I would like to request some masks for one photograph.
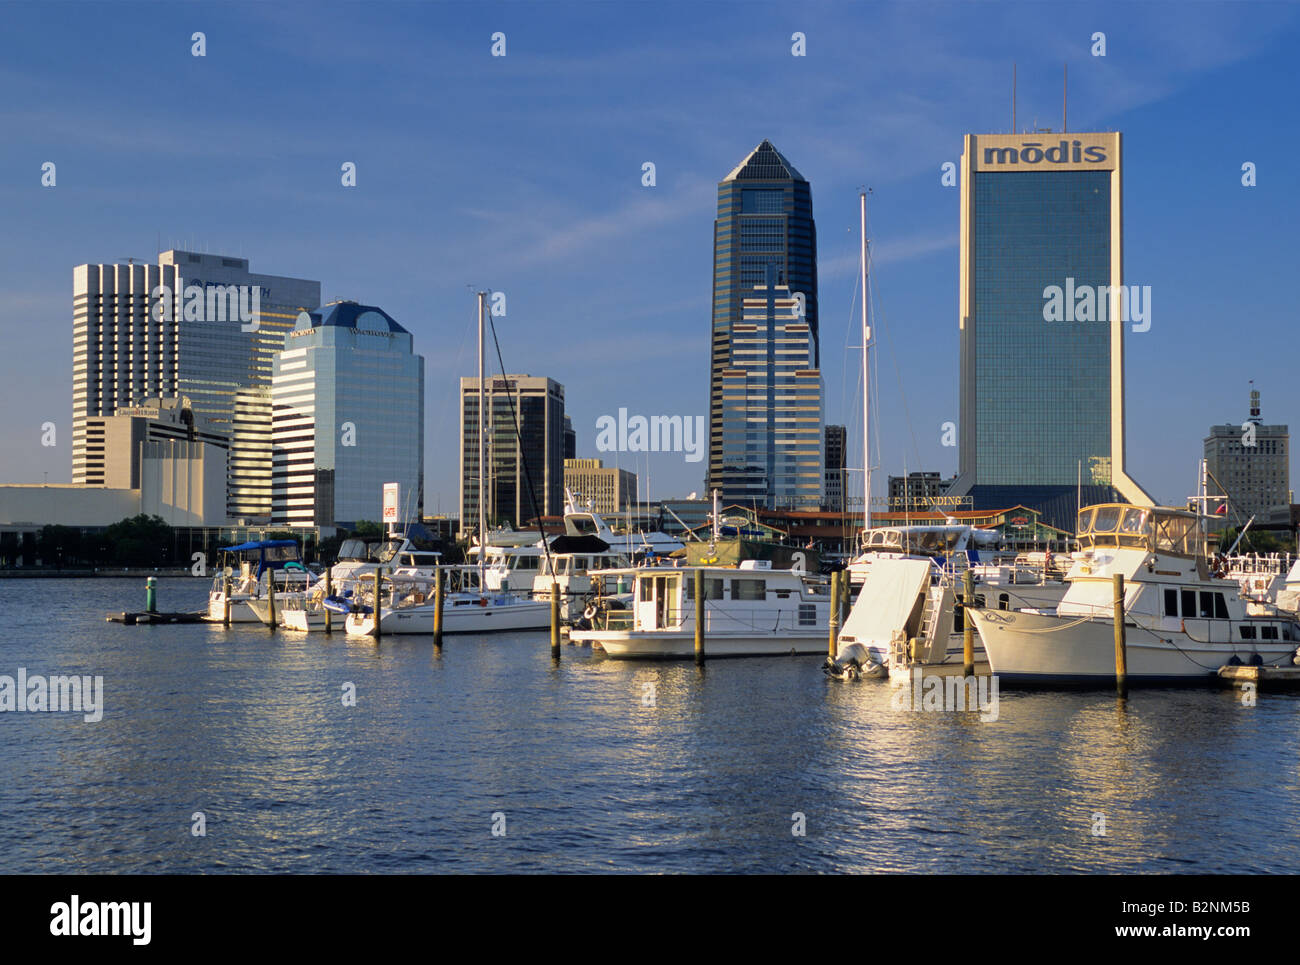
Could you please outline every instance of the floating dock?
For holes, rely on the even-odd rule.
[[[181,624],[206,622],[206,614],[199,612],[161,612],[139,611],[137,612],[112,612],[107,614],[106,621],[127,625],[150,624]]]
[[[1218,675],[1221,680],[1233,684],[1251,683],[1259,687],[1300,688],[1300,666],[1285,666],[1225,665],[1218,670]]]

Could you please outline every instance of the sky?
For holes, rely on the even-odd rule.
[[[704,465],[680,454],[597,453],[596,421],[604,414],[707,416],[715,184],[766,137],[811,181],[818,244],[825,421],[849,426],[849,465],[862,465],[857,307],[858,191],[868,186],[876,335],[872,459],[878,496],[889,473],[957,470],[957,448],[942,445],[943,423],[958,421],[958,189],[941,184],[942,164],[959,160],[963,134],[1009,132],[1012,66],[1016,64],[1019,128],[1061,128],[1062,66],[1069,66],[1069,129],[1124,132],[1125,282],[1152,286],[1151,330],[1126,336],[1128,470],[1159,501],[1178,504],[1194,492],[1203,439],[1212,424],[1244,421],[1251,379],[1261,392],[1265,423],[1300,422],[1293,340],[1300,131],[1294,52],[1300,41],[1300,5],[1256,3],[593,3],[376,3],[356,4],[0,3],[0,404],[0,483],[71,480],[71,270],[79,263],[151,258],[171,246],[248,258],[251,271],[321,280],[325,301],[344,297],[380,306],[410,330],[426,362],[426,513],[457,512],[457,378],[475,373],[475,288],[505,291],[508,311],[497,322],[506,368],[562,382],[582,455],[639,472],[643,499],[702,493]],[[44,162],[56,162],[56,186],[41,186]],[[356,187],[341,185],[343,163],[356,164]],[[193,32],[205,33],[206,56],[192,56]],[[42,446],[43,423],[56,423],[55,446]],[[1245,162],[1255,164],[1256,186],[1241,185]],[[505,34],[505,57],[491,55],[495,32]],[[1105,57],[1092,54],[1097,31],[1106,34]],[[644,163],[655,164],[655,185],[642,185]],[[804,34],[804,56],[793,55],[794,33]]]

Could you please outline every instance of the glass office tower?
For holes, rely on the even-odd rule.
[[[746,302],[760,288],[771,294],[780,285],[784,296],[794,299],[792,312],[806,328],[806,369],[819,369],[819,350],[815,228],[809,183],[769,141],[765,140],[718,184],[718,207],[715,225],[711,346],[709,454],[706,489],[720,488],[723,500],[774,509],[773,499],[788,486],[776,483],[773,473],[798,467],[799,474],[816,474],[818,499],[821,491],[820,392],[817,399],[817,466],[806,466],[802,456],[787,464],[793,452],[778,452],[771,416],[757,411],[739,423],[723,397],[738,365],[736,326],[745,324]],[[758,392],[757,405],[767,407],[777,386],[771,385]],[[753,350],[751,331],[745,331],[746,353]],[[804,496],[803,488],[801,481],[793,486]],[[771,326],[768,333],[775,335],[778,326]]]
[[[385,483],[399,482],[402,520],[419,522],[423,506],[424,358],[413,353],[413,336],[382,309],[342,300],[301,316],[274,363],[272,383],[273,425],[272,521],[277,525],[354,528],[360,520],[379,522],[382,514],[382,488]]]
[[[506,523],[518,529],[538,515],[559,516],[564,512],[565,388],[553,379],[520,374],[502,376],[487,376],[485,389],[487,421],[485,482],[489,528]],[[477,377],[463,377],[460,381],[461,467],[460,499],[462,534],[477,533],[479,516],[478,459],[479,410],[478,405],[479,383]]]
[[[1117,132],[1023,135],[967,135],[963,160],[961,236],[961,438],[959,475],[950,495],[971,495],[976,509],[1024,505],[1041,510],[1050,524],[1073,530],[1076,502],[1121,501],[1149,504],[1150,499],[1124,471],[1123,341],[1125,322],[1111,303],[1109,292],[1123,284],[1120,136]],[[1049,309],[1049,294],[1055,287],[1071,308],[1059,319]],[[1095,293],[1090,312],[1074,298]],[[1107,299],[1107,311],[1098,310],[1096,298]]]
[[[319,281],[249,272],[249,260],[172,249],[159,254],[158,264],[85,264],[74,267],[72,479],[75,484],[91,484],[104,468],[104,451],[87,440],[87,420],[114,415],[118,408],[138,405],[146,398],[185,396],[191,401],[196,427],[225,435],[230,441],[226,510],[231,519],[270,520],[269,403],[272,363],[299,311],[320,304]],[[257,318],[246,324],[234,316],[233,288],[259,288]],[[195,318],[190,295],[198,293],[205,310]],[[163,288],[174,293],[175,301],[166,303]]]

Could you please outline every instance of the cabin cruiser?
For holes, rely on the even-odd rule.
[[[356,538],[346,540],[341,544],[335,564],[330,568],[331,582],[338,584],[348,580],[369,577],[381,566],[389,570],[399,567],[420,569],[431,572],[441,563],[441,554],[434,551],[421,550],[407,537],[390,534],[386,539],[368,541]]]
[[[633,562],[627,554],[615,551],[601,538],[594,536],[567,536],[559,536],[551,542],[543,559],[543,568],[531,583],[532,599],[550,602],[553,584],[558,590],[560,602],[560,619],[567,623],[575,622],[596,597],[604,595],[605,584],[601,578],[606,571],[627,569]]]
[[[822,654],[826,649],[831,595],[826,580],[795,571],[772,569],[767,561],[748,560],[735,567],[711,566],[652,566],[605,573],[606,577],[626,576],[632,580],[633,604],[622,621],[606,620],[602,629],[571,630],[570,642],[598,645],[615,659],[686,658],[694,655],[695,619],[695,574],[702,571],[705,597],[705,649],[708,657],[807,654]]]
[[[1067,589],[1054,613],[977,608],[968,610],[985,649],[992,672],[1007,682],[1105,682],[1115,679],[1113,576],[1120,573],[1125,579],[1124,598],[1128,680],[1148,682],[1196,681],[1213,677],[1224,664],[1289,662],[1300,640],[1300,626],[1292,615],[1251,616],[1238,583],[1215,575],[1207,556],[1201,516],[1185,510],[1102,503],[1080,511],[1077,536],[1082,547],[1066,577]]]
[[[998,535],[962,524],[879,527],[863,533],[862,551],[849,566],[851,581],[857,579],[857,592],[839,637],[837,657],[827,661],[826,673],[837,678],[884,677],[907,681],[914,666],[937,670],[964,667],[964,615],[959,603],[966,571],[974,578],[975,604],[1005,610],[1029,608],[1051,611],[1068,588],[1060,578],[1068,567],[1053,553],[1023,554],[1007,562],[982,563],[977,547],[994,545]],[[975,672],[988,672],[987,660],[977,644],[975,655]]]
[[[274,584],[276,604],[304,594],[311,581],[311,574],[302,562],[297,540],[261,540],[220,548],[225,560],[213,578],[206,619],[213,622],[227,622],[227,603],[229,603],[229,623],[270,623],[272,618],[268,589]]]

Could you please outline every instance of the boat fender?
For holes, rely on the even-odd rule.
[[[477,602],[480,606],[484,607],[488,607],[488,600],[484,597],[480,597]]]
[[[1227,661],[1229,666],[1240,666],[1242,663],[1240,657],[1235,654]]]
[[[1252,666],[1262,666],[1263,662],[1262,656],[1256,652],[1257,653],[1252,653],[1249,659],[1249,664]]]

